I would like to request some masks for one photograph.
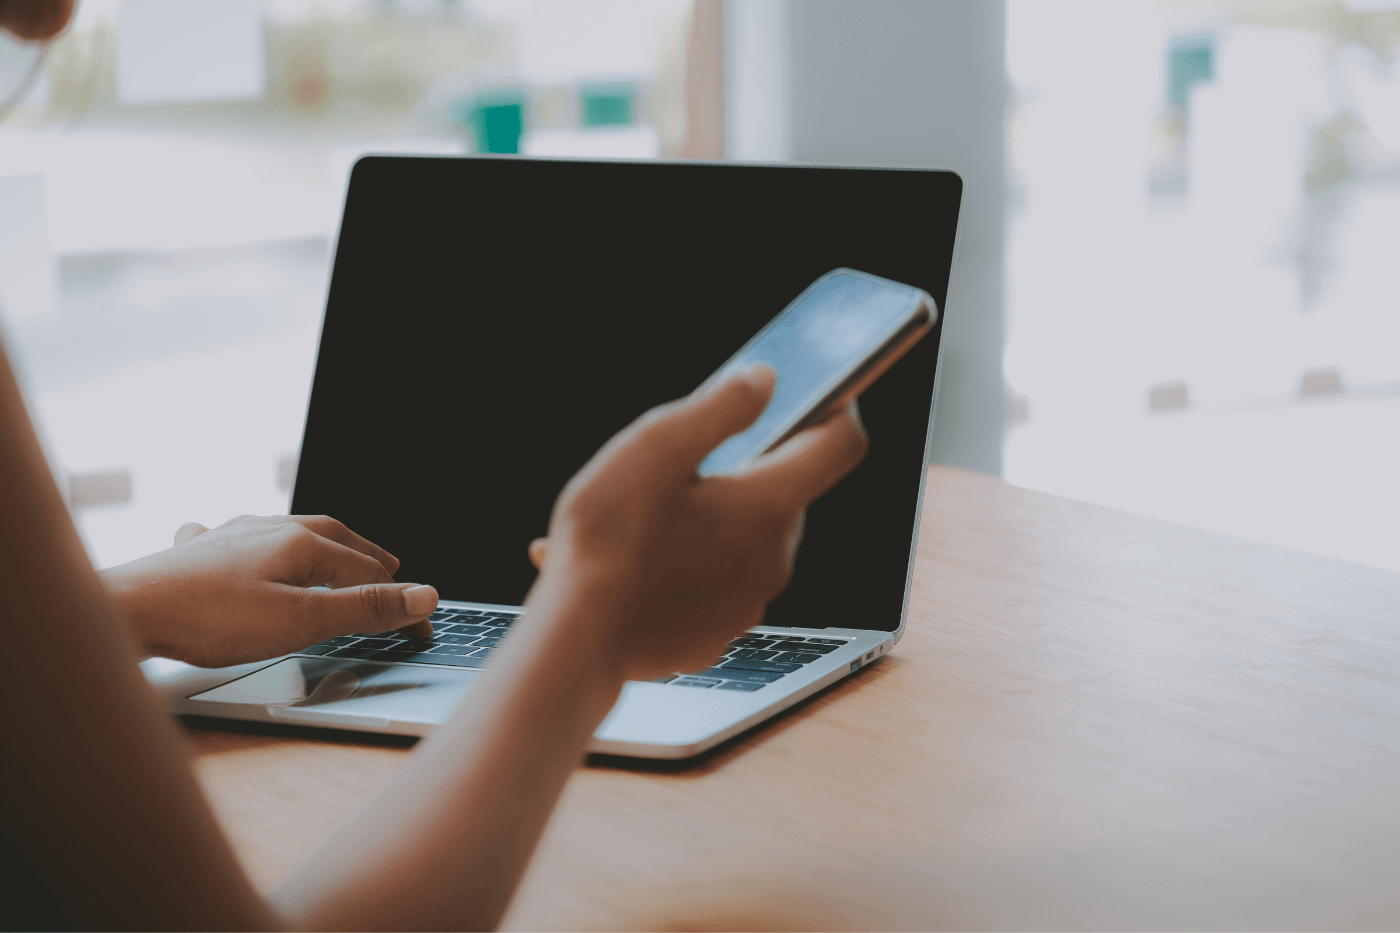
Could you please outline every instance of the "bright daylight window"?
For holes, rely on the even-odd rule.
[[[105,567],[169,546],[176,527],[192,519],[212,525],[240,513],[285,513],[308,392],[334,232],[350,166],[363,152],[458,153],[477,151],[643,158],[679,154],[686,137],[685,67],[692,8],[686,0],[119,0],[80,0],[75,21],[51,48],[44,72],[22,106],[0,126],[0,294],[10,351],[25,374],[31,400],[95,560]],[[398,444],[390,424],[365,431]],[[24,67],[14,43],[0,54]]]
[[[1005,475],[1017,484],[1216,530],[1400,570],[1400,60],[1400,3],[1370,0],[1320,2],[1054,2],[1009,0],[1007,54],[1013,102],[1008,135],[1013,176],[1008,239],[1008,342],[1005,371],[1011,392]]]

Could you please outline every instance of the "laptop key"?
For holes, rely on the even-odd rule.
[[[756,683],[736,681],[725,681],[717,686],[716,689],[727,690],[749,691],[749,692],[761,689],[765,685],[762,683]]]
[[[721,671],[739,670],[758,671],[776,673],[790,673],[800,670],[801,665],[788,663],[780,663],[772,661],[744,660],[725,661],[721,667]]]
[[[316,656],[329,654],[334,651],[338,650],[340,646],[324,644],[316,645],[295,652],[295,654]],[[355,639],[349,639],[351,642]]]
[[[479,646],[495,647],[502,640],[503,636],[496,637],[487,637],[478,639],[472,643]]]
[[[672,682],[672,685],[681,686],[705,688],[710,688],[721,682],[715,680],[690,677],[680,677]]]
[[[810,643],[801,643],[786,641],[775,646],[775,651],[798,651],[810,653],[826,654],[836,650],[838,646]]]
[[[820,659],[822,655],[813,653],[795,652],[786,652],[779,655],[774,660],[777,662],[783,662],[799,664],[806,664]]]
[[[320,643],[322,645],[342,647],[356,643],[359,639],[354,636],[340,636],[327,639]]]
[[[472,644],[475,639],[474,635],[460,634],[452,632],[438,632],[434,634],[433,641],[440,644],[459,645],[465,645]]]
[[[735,648],[750,648],[761,649],[766,648],[774,644],[773,640],[749,638],[741,638],[730,643],[730,647]]]
[[[478,636],[495,630],[484,625],[467,624],[457,624],[449,627],[448,631],[457,634]]]
[[[835,639],[812,638],[807,640],[809,644],[815,644],[836,646],[838,647],[846,644],[849,642],[843,640]]]
[[[728,656],[733,659],[744,659],[767,660],[773,658],[777,652],[771,651],[758,650],[750,648],[744,648],[735,651]]]
[[[668,674],[654,679],[649,682],[659,684],[665,684],[670,682],[676,680],[679,675],[675,674]]]
[[[404,642],[398,640],[386,639],[366,639],[359,641],[356,645],[357,648],[366,649],[385,649],[401,646]]]
[[[441,644],[429,654],[429,657],[444,655],[466,655],[472,653],[472,649],[469,645],[453,644]]]
[[[723,668],[713,668],[705,672],[706,676],[723,679],[762,683],[770,683],[779,679],[784,675],[780,673]]]

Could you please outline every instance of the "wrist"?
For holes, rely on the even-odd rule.
[[[151,614],[143,609],[141,597],[142,589],[136,575],[126,569],[127,564],[97,571],[109,593],[122,609],[129,628],[136,640],[143,658],[160,654],[159,640],[151,630]]]
[[[526,628],[536,632],[557,650],[570,653],[605,675],[607,682],[620,686],[627,677],[627,653],[622,642],[635,614],[635,588],[619,576],[603,568],[563,559],[564,555],[551,553],[547,569],[540,575],[526,599]]]

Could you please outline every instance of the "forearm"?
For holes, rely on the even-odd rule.
[[[9,842],[30,862],[78,929],[265,929],[275,921],[245,878],[187,766],[178,736],[134,665],[121,613],[96,579],[27,422],[21,400],[0,351],[0,593],[0,621],[9,654],[20,660],[0,683],[0,704],[6,711],[7,758],[0,776],[0,819]]]
[[[606,591],[565,585],[537,588],[528,605],[528,617],[500,654],[491,672],[475,685],[453,717],[423,743],[398,778],[363,814],[333,837],[295,873],[276,898],[291,925],[310,929],[490,929],[498,925],[568,777],[580,762],[594,729],[616,701],[624,678],[598,635],[598,614],[622,610]]]

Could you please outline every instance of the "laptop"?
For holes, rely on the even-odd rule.
[[[763,624],[741,636],[708,668],[627,686],[591,741],[593,752],[676,760],[703,752],[885,656],[904,631],[962,184],[948,171],[673,162],[609,162],[489,157],[433,158],[370,156],[352,172],[335,258],[291,511],[331,514],[402,560],[396,579],[434,584],[442,597],[431,642],[409,642],[390,631],[344,636],[271,661],[210,670],[159,660],[145,662],[147,675],[176,714],[418,735],[441,723],[478,677],[491,677],[491,657],[527,619],[520,608],[536,573],[527,556],[527,542],[545,533],[553,500],[564,484],[607,439],[644,410],[690,392],[822,273],[847,266],[929,291],[942,312],[937,326],[861,398],[872,449],[863,464],[811,508],[790,587],[768,608]]]

